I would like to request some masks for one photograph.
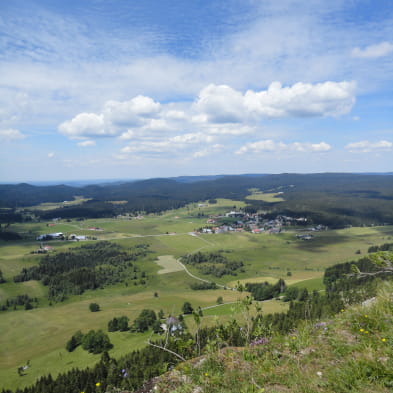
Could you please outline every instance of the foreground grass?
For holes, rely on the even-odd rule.
[[[265,341],[243,348],[226,348],[217,352],[208,352],[201,360],[183,363],[174,371],[160,378],[154,391],[161,393],[181,393],[201,392],[218,393],[277,393],[281,392],[302,393],[343,393],[352,392],[367,393],[371,392],[382,393],[392,392],[393,386],[393,288],[391,284],[384,288],[375,302],[368,306],[359,306],[344,310],[335,319],[317,323],[305,323],[286,337],[280,335],[265,337]]]

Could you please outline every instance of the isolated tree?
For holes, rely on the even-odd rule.
[[[3,276],[3,274],[1,270],[0,271],[0,284],[3,283],[7,282],[6,281]]]
[[[91,312],[96,312],[100,311],[100,307],[99,304],[95,303],[90,303],[89,308]]]
[[[217,304],[223,304],[223,300],[222,296],[219,296],[216,301]]]
[[[183,314],[191,314],[193,312],[193,308],[189,302],[185,302],[183,305],[182,310]]]

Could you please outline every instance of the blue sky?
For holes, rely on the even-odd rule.
[[[50,180],[140,178],[228,173],[335,172],[384,172],[393,170],[393,7],[392,1],[346,0],[258,0],[144,0],[28,1],[0,1],[0,182]]]

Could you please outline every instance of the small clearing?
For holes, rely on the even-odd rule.
[[[282,192],[271,193],[267,193],[260,191],[256,189],[250,189],[251,195],[246,196],[246,199],[251,200],[259,200],[270,203],[280,202],[284,201]]]
[[[167,255],[163,256],[158,256],[157,259],[156,263],[163,268],[156,273],[160,274],[163,274],[175,272],[184,270],[183,266],[171,255]]]

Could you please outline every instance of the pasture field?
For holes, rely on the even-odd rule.
[[[41,203],[41,204],[29,207],[26,208],[29,209],[33,209],[45,211],[60,208],[66,206],[73,206],[81,204],[91,199],[92,198],[84,198],[81,196],[76,196],[75,195],[74,200],[70,201],[56,202]]]
[[[284,201],[284,199],[282,196],[283,194],[279,192],[266,193],[257,189],[250,189],[251,194],[247,196],[246,197],[247,200],[258,200],[271,203]]]
[[[166,256],[161,256],[157,257],[157,264],[163,268],[156,273],[160,274],[163,274],[170,273],[183,270],[183,268],[175,258],[171,255],[164,255]]]
[[[133,287],[118,286],[94,291],[87,291],[82,295],[51,307],[47,306],[27,311],[13,311],[2,313],[0,321],[1,342],[0,351],[0,375],[1,387],[14,388],[18,386],[25,386],[33,382],[35,377],[50,372],[52,376],[75,367],[86,367],[99,360],[99,355],[90,355],[79,349],[71,354],[65,350],[65,344],[78,329],[85,333],[92,329],[102,329],[107,332],[107,324],[110,319],[124,315],[128,316],[131,323],[143,309],[163,310],[166,316],[180,314],[183,303],[188,300],[195,307],[206,307],[214,304],[218,296],[222,296],[228,301],[234,302],[241,296],[238,292],[222,290],[200,291],[191,291],[187,285],[194,280],[183,272],[155,275],[148,287],[137,289]],[[137,348],[146,345],[147,336],[143,334],[126,332],[116,332],[108,334],[115,347],[109,352],[112,357],[118,357]],[[29,359],[32,365],[27,376],[22,378],[17,375],[17,367],[26,364]],[[101,311],[94,313],[90,312],[88,307],[91,302],[95,302],[100,305]],[[153,296],[156,291],[159,297]]]
[[[0,285],[0,304],[7,298],[26,293],[41,300],[38,309],[0,312],[0,388],[14,388],[30,385],[37,377],[50,372],[52,376],[75,367],[88,367],[99,359],[99,355],[91,355],[79,348],[70,354],[63,348],[73,333],[78,330],[102,329],[106,332],[108,320],[125,314],[132,322],[143,309],[163,310],[166,315],[178,315],[184,302],[189,301],[194,308],[214,306],[221,295],[225,303],[235,302],[246,294],[224,289],[196,291],[190,290],[190,284],[197,281],[182,270],[176,260],[187,253],[225,250],[226,258],[244,261],[244,272],[231,276],[218,277],[202,275],[195,267],[188,267],[189,271],[199,277],[232,287],[239,282],[274,282],[283,277],[287,284],[321,291],[323,271],[328,266],[350,260],[355,260],[367,253],[367,247],[393,241],[393,226],[354,228],[316,232],[312,241],[297,240],[295,229],[287,229],[279,235],[255,234],[245,232],[214,235],[190,235],[191,231],[206,224],[208,215],[226,212],[240,206],[242,202],[219,199],[216,204],[194,204],[158,215],[149,215],[141,219],[101,219],[67,222],[63,220],[48,228],[49,222],[12,224],[9,229],[26,236],[26,241],[0,242],[0,268],[7,282]],[[15,283],[11,280],[21,269],[38,263],[41,256],[30,254],[39,247],[39,243],[33,239],[40,234],[53,232],[83,234],[113,241],[127,248],[140,244],[149,244],[151,253],[135,264],[148,275],[146,285],[133,285],[132,281],[92,291],[87,291],[79,296],[72,296],[62,303],[50,305],[46,299],[47,287],[36,281]],[[108,333],[114,346],[109,355],[116,357],[145,345],[148,335],[126,332]],[[234,316],[239,317],[231,304],[205,309],[202,324],[215,324],[216,317],[223,322]],[[279,301],[274,300],[261,303],[264,313],[284,311],[289,305]],[[44,243],[54,247],[55,252],[79,246],[84,242],[53,241]],[[24,377],[18,377],[17,368],[25,364],[29,359],[32,365]],[[100,305],[101,311],[93,313],[87,308],[92,301]],[[186,324],[194,329],[193,318],[186,317]],[[92,227],[101,228],[103,231],[91,231]]]

